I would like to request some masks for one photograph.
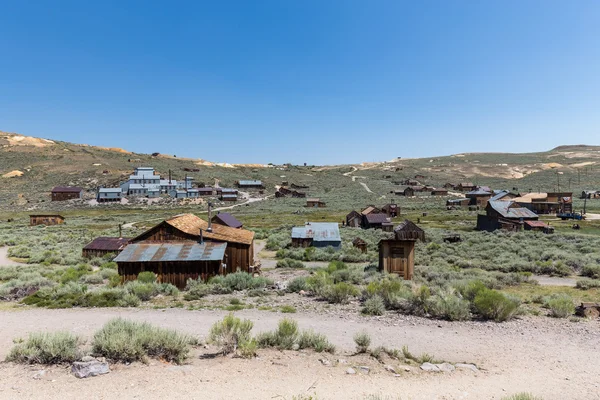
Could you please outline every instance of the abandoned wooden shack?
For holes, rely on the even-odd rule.
[[[73,187],[57,186],[52,189],[51,194],[51,201],[64,201],[74,199],[81,199],[83,195],[83,189],[79,187]]]
[[[397,204],[393,203],[388,203],[381,208],[382,212],[386,214],[388,217],[392,218],[396,218],[400,213],[400,208]]]
[[[425,234],[424,230],[409,220],[405,220],[394,228],[394,235],[396,240],[419,240],[423,242],[425,241]]]
[[[471,200],[466,198],[461,198],[457,199],[450,199],[446,201],[446,206],[449,208],[468,207]]]
[[[337,223],[325,223],[321,222],[317,223],[313,222],[307,222],[304,226],[298,227],[293,227],[291,236],[292,240],[292,246],[305,248],[308,247],[316,247],[321,248],[330,246],[337,250],[341,248],[341,238],[338,225]]]
[[[475,190],[478,187],[471,182],[462,182],[453,188],[456,190],[464,192],[467,192]]]
[[[550,226],[550,225],[538,220],[533,220],[531,221],[524,221],[524,225],[523,226],[524,230],[542,232],[546,234],[550,234],[554,233],[554,227]]]
[[[370,213],[372,214],[363,215],[362,222],[362,229],[381,229],[385,231],[391,232],[393,229],[393,225],[390,217],[383,213]]]
[[[84,247],[82,251],[82,257],[87,258],[102,257],[108,254],[113,254],[117,255],[126,247],[130,240],[129,238],[115,237],[97,237]]]
[[[198,192],[198,196],[213,196],[215,192],[213,188],[211,187],[201,187],[197,189]]]
[[[237,193],[227,192],[222,192],[220,196],[219,197],[220,200],[226,202],[236,202],[238,199],[238,195]]]
[[[454,189],[456,185],[452,183],[451,183],[448,182],[443,185],[443,188],[448,189]]]
[[[488,202],[493,195],[491,192],[480,188],[472,191],[467,192],[465,195],[466,198],[470,199],[469,205],[484,208],[486,207]]]
[[[530,210],[537,214],[543,214],[566,213],[572,212],[572,192],[560,192],[538,193],[530,193],[522,194],[512,200],[521,206]]]
[[[118,266],[118,270],[122,282],[135,280],[140,272],[149,271],[156,273],[158,282],[172,284],[180,288],[184,288],[188,279],[200,279],[205,281],[216,275],[222,275],[226,273],[222,265],[226,263],[226,255],[227,243],[205,242],[181,242],[179,243],[136,243],[127,245],[123,251],[114,259]]]
[[[412,280],[414,269],[414,256],[415,240],[406,240],[388,239],[386,240],[381,240],[378,245],[379,251],[379,270],[384,272],[396,274],[406,280]]]
[[[356,211],[352,210],[346,217],[345,221],[345,225],[349,227],[353,227],[357,228],[361,227],[362,223],[362,215]]]
[[[211,219],[212,223],[226,226],[237,229],[242,228],[243,224],[232,215],[232,214],[224,212],[219,212]]]
[[[437,188],[433,188],[432,192],[431,190],[431,195],[434,196],[447,196],[448,194],[448,190],[444,189]]]
[[[370,205],[361,211],[361,213],[362,215],[377,214],[381,213],[381,210],[373,205]]]
[[[357,238],[354,239],[352,243],[354,247],[359,249],[362,253],[366,253],[367,251],[367,242],[362,239],[357,237]]]
[[[215,242],[226,243],[225,258],[226,269],[223,273],[229,273],[239,271],[249,271],[254,262],[254,232],[241,228],[237,229],[222,225],[207,222],[193,214],[181,214],[164,221],[133,239],[131,243],[189,242]]]
[[[39,214],[37,215],[30,215],[30,226],[44,225],[48,226],[53,225],[59,225],[64,223],[65,219],[63,216],[55,214]]]
[[[236,183],[239,188],[242,189],[264,189],[263,181],[259,180],[241,180]]]
[[[326,207],[326,203],[322,201],[318,198],[308,198],[307,200],[306,207],[308,207],[321,208]]]
[[[481,231],[493,231],[499,229],[503,229],[511,231],[519,231],[523,229],[524,221],[531,221],[538,220],[538,215],[526,208],[522,207],[517,203],[512,201],[488,201],[486,208],[486,215],[479,214],[477,218],[477,229]]]
[[[305,185],[297,184],[292,183],[290,186],[293,189],[309,189],[309,186]]]

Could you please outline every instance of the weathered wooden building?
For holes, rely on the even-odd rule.
[[[456,190],[464,192],[467,192],[475,190],[478,187],[471,182],[462,182],[453,188]]]
[[[383,213],[371,213],[363,216],[363,222],[362,227],[365,229],[382,229],[383,231],[387,231],[391,232],[393,229],[393,224],[390,217]]]
[[[83,189],[79,187],[73,187],[57,186],[52,189],[51,194],[51,201],[64,201],[74,199],[81,199],[83,196]]]
[[[193,214],[181,214],[164,221],[130,241],[134,243],[188,242],[218,242],[227,244],[224,261],[226,268],[225,273],[235,272],[239,270],[248,272],[254,263],[254,232],[241,228],[237,229],[222,225],[209,223]]]
[[[554,227],[551,226],[547,224],[542,221],[536,220],[526,220],[528,221],[524,221],[524,225],[523,226],[524,230],[531,231],[535,231],[542,232],[547,234],[551,234],[554,233]]]
[[[393,203],[388,203],[381,208],[382,212],[386,214],[388,217],[392,218],[396,218],[400,213],[400,208],[397,204]]]
[[[211,218],[212,223],[226,226],[237,229],[242,228],[244,225],[231,214],[226,212],[219,212]]]
[[[354,210],[353,210],[346,216],[345,225],[349,227],[353,227],[357,228],[361,227],[362,223],[362,215],[356,211]]]
[[[467,198],[461,198],[457,199],[450,199],[446,201],[446,206],[450,209],[457,208],[461,208],[468,207],[471,200]]]
[[[227,270],[222,266],[226,264],[226,255],[227,243],[207,242],[191,242],[139,243],[129,244],[115,259],[122,282],[135,280],[140,272],[149,271],[156,273],[159,283],[170,283],[180,288],[184,288],[188,279],[196,279],[206,280],[213,276],[227,274]]]
[[[264,185],[262,181],[260,180],[241,180],[236,183],[239,188],[242,189],[264,189]]]
[[[197,189],[198,193],[198,196],[212,196],[215,194],[215,190],[211,187],[201,187]]]
[[[371,214],[377,214],[381,213],[381,209],[378,208],[373,205],[369,205],[361,211],[361,214],[364,216]]]
[[[434,196],[446,196],[448,195],[448,191],[447,189],[433,188],[432,192],[431,190],[431,195]]]
[[[513,201],[521,206],[530,210],[537,214],[544,214],[565,213],[572,212],[572,192],[549,192],[547,193],[527,193],[513,199]]]
[[[406,280],[412,280],[414,272],[414,256],[415,240],[406,240],[389,239],[379,241],[379,269],[384,272],[396,274],[402,277]]]
[[[53,225],[59,225],[64,223],[65,219],[63,216],[55,214],[39,214],[37,215],[30,215],[30,226],[44,225],[48,226]]]
[[[321,222],[317,223],[313,222],[307,222],[304,226],[298,227],[293,227],[291,236],[293,247],[319,247],[321,248],[330,246],[336,249],[341,249],[341,238],[338,225],[337,223],[325,223]]]
[[[98,237],[84,247],[82,251],[82,256],[85,258],[102,257],[108,254],[113,254],[117,255],[126,247],[130,240],[129,238],[115,237]]]
[[[321,208],[326,207],[326,203],[318,198],[308,198],[307,200],[306,207],[315,208]]]
[[[469,205],[476,206],[481,208],[485,208],[488,202],[493,195],[491,192],[483,189],[476,189],[465,194],[466,198],[470,199]]]
[[[424,230],[409,220],[405,220],[394,228],[394,235],[396,240],[416,240],[425,241],[425,234]]]
[[[521,206],[517,203],[512,201],[489,201],[486,207],[486,215],[479,214],[477,218],[477,229],[483,231],[493,231],[498,229],[502,229],[512,231],[519,231],[523,229],[524,221],[538,221],[538,215],[526,208]]]

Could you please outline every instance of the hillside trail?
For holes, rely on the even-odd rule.
[[[360,185],[364,187],[367,192],[372,193],[373,193],[370,189],[365,183],[361,182],[360,181]]]
[[[288,399],[301,395],[314,395],[321,399],[361,399],[377,394],[379,398],[395,398],[400,392],[405,399],[497,399],[519,392],[530,392],[545,399],[600,399],[600,382],[592,377],[600,375],[600,365],[595,358],[600,344],[600,321],[588,321],[577,323],[545,317],[525,317],[503,323],[435,321],[398,315],[391,322],[358,315],[339,316],[300,311],[292,316],[301,329],[310,329],[323,334],[337,347],[336,355],[278,351],[258,350],[259,357],[250,360],[226,357],[202,358],[195,349],[188,362],[180,367],[151,359],[149,364],[114,364],[110,374],[83,380],[76,379],[63,367],[26,366],[7,363],[0,364],[0,398],[54,399],[103,398],[138,398],[155,399],[172,398],[267,399],[271,398]],[[88,339],[107,321],[119,317],[175,329],[206,340],[212,325],[229,313],[223,310],[201,310],[134,308],[61,309],[22,308],[17,310],[0,310],[0,358],[4,360],[15,338],[27,336],[28,332],[66,330]],[[414,363],[407,372],[401,367],[398,377],[385,370],[383,365],[367,357],[355,356],[354,333],[366,330],[372,340],[372,345],[398,349],[406,345],[413,354],[431,353],[438,359],[453,363],[467,362],[476,364],[480,372],[462,370],[446,373],[425,373]],[[236,312],[236,316],[249,319],[254,323],[253,333],[274,330],[283,316],[279,313],[249,309]],[[47,371],[47,376],[34,377],[42,369]],[[350,366],[356,370],[355,374],[345,373]],[[210,345],[208,351],[217,351],[218,347]],[[387,363],[397,365],[390,358]],[[336,365],[338,358],[345,361]],[[169,386],[164,382],[177,382]],[[332,365],[324,365],[323,359]]]
[[[28,264],[21,263],[13,260],[8,257],[8,247],[0,247],[0,267],[13,266],[24,266]]]
[[[352,165],[353,170],[342,174],[345,176],[349,176],[358,170],[358,168],[357,168],[353,166]]]

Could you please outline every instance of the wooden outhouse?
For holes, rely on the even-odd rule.
[[[397,274],[407,280],[412,280],[414,269],[414,264],[415,240],[405,240],[389,239],[379,241],[379,270],[389,273]]]

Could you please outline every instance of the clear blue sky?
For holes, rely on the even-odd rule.
[[[451,0],[430,1],[274,0],[244,1],[0,1],[0,130],[94,145],[122,147],[137,152],[159,152],[226,162],[283,162],[328,164],[447,154],[471,151],[501,151],[520,152],[545,150],[561,144],[600,144],[600,1],[504,0],[493,1]]]

